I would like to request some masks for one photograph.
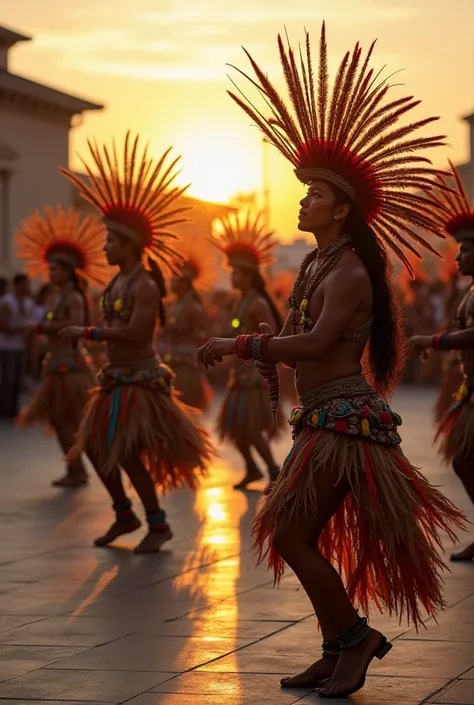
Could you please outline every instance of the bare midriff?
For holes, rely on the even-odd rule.
[[[299,395],[332,381],[343,378],[361,374],[362,370],[361,360],[364,349],[364,344],[360,343],[342,342],[337,344],[328,354],[325,360],[317,361],[303,362],[297,363],[295,379],[296,387]]]

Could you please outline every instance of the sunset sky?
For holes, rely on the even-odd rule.
[[[434,155],[438,164],[444,164],[447,156],[459,162],[469,158],[467,128],[459,118],[474,111],[474,0],[257,0],[240,0],[234,4],[213,0],[83,0],[79,3],[43,3],[36,0],[0,0],[0,23],[35,37],[34,43],[19,45],[12,53],[11,70],[108,106],[102,114],[87,114],[83,125],[73,131],[72,152],[85,152],[85,139],[91,135],[100,140],[123,136],[128,127],[150,140],[157,155],[171,144],[183,155],[183,181],[192,181],[191,195],[223,202],[236,192],[262,188],[262,151],[259,133],[227,96],[226,62],[248,68],[240,45],[245,45],[264,69],[281,84],[276,47],[276,34],[286,28],[294,45],[303,38],[304,27],[310,30],[316,48],[322,18],[326,19],[332,72],[346,49],[350,49],[358,39],[367,48],[372,39],[379,38],[374,63],[378,68],[386,64],[389,72],[405,69],[395,80],[406,85],[395,90],[424,100],[418,116],[441,115],[441,121],[434,131],[447,133],[451,147]],[[288,164],[272,149],[269,155],[272,225],[283,240],[294,235],[298,200],[304,195]],[[71,165],[78,166],[77,158],[71,153]]]

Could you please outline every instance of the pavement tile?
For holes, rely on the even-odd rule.
[[[448,679],[431,679],[425,678],[421,679],[400,677],[381,677],[369,675],[364,688],[352,697],[350,701],[341,699],[331,700],[333,702],[347,703],[353,700],[359,705],[375,705],[379,703],[411,705],[415,703],[420,703],[436,693],[448,683]],[[301,701],[302,705],[310,705],[310,703],[321,705],[321,698],[315,693],[311,693]]]
[[[427,624],[427,630],[421,628],[418,633],[413,629],[401,636],[401,641],[412,640],[427,641],[460,642],[474,642],[474,623],[466,621],[460,621],[454,618],[448,619],[445,617],[439,626],[434,623]]]
[[[159,636],[204,637],[218,635],[224,638],[232,638],[240,640],[259,639],[266,637],[294,623],[288,622],[266,621],[237,621],[231,620],[218,622],[207,618],[205,612],[196,614],[196,618],[186,617],[176,620],[162,623],[146,628],[146,632]]]
[[[40,620],[44,619],[44,617],[36,615],[0,615],[0,636],[3,632],[7,632],[8,630],[15,629],[24,625]],[[0,604],[1,606],[1,599]]]
[[[75,670],[65,671],[54,671],[42,669],[0,684],[0,704],[3,698],[34,700],[68,700],[80,694],[82,701],[104,702],[117,704],[134,697],[146,691],[171,677],[174,674],[136,672]]]
[[[147,621],[156,620],[163,621],[180,617],[204,607],[205,605],[190,598],[181,600],[175,599],[170,604],[146,601],[134,601],[127,596],[114,598],[90,604],[79,605],[67,612],[78,616],[91,617],[105,617],[113,619],[120,619],[125,615],[127,620]]]
[[[79,653],[81,649],[63,648],[59,647],[25,646],[0,646],[0,682],[5,681],[10,678],[22,675],[34,670],[69,657]]]
[[[383,661],[374,660],[371,671],[374,675],[395,676],[402,674],[407,677],[416,678],[457,678],[471,666],[474,656],[474,651],[461,642],[430,641],[402,640],[396,643],[395,647]]]
[[[0,701],[1,705],[63,705],[67,702],[67,705],[101,705],[100,701],[92,702],[93,701],[62,700],[58,701],[54,700],[37,700],[27,699],[29,700],[17,699],[12,700],[10,699],[3,699],[3,697]]]
[[[279,676],[269,675],[234,673],[207,673],[199,671],[185,673],[163,683],[150,690],[154,693],[163,693],[187,695],[189,699],[193,701],[195,695],[204,695],[225,698],[231,697],[235,698],[239,697],[250,696],[255,703],[260,703],[264,698],[268,700],[282,698],[290,702],[310,691],[302,689],[284,690],[279,687]]]
[[[162,637],[146,634],[135,634],[89,650],[76,657],[69,658],[57,664],[57,668],[62,669],[95,670],[101,671],[110,670],[182,672],[206,663],[231,652],[236,648],[236,640],[216,637],[201,638],[197,639],[184,637],[167,637],[164,649]],[[239,646],[244,645],[239,641]]]
[[[273,705],[273,703],[283,703],[286,705],[291,705],[297,702],[302,702],[301,697],[280,694],[271,698],[258,698],[258,702],[253,693],[242,693],[238,695],[225,695],[225,705],[255,705],[256,701],[260,705]],[[190,700],[188,695],[178,694],[169,694],[147,693],[139,696],[127,702],[127,705],[189,705]],[[198,694],[192,696],[192,705],[223,705],[223,695],[216,695]]]
[[[93,647],[127,635],[136,630],[130,626],[126,626],[106,618],[80,617],[54,617],[41,620],[0,634],[0,644],[22,644],[37,645]]]
[[[430,702],[447,704],[452,705],[474,705],[474,682],[469,680],[463,680],[451,684],[440,694]]]

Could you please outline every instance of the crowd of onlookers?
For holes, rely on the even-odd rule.
[[[0,276],[0,418],[13,418],[18,414],[19,393],[38,378],[47,343],[45,339],[32,334],[34,327],[45,315],[51,302],[52,290],[48,284],[33,287],[28,277],[21,272],[10,280]],[[454,276],[450,282],[430,281],[426,279],[411,281],[398,290],[404,310],[407,336],[417,333],[431,334],[445,327],[453,318],[457,304],[462,294],[463,281]],[[234,294],[228,291],[212,291],[202,295],[210,323],[209,334],[214,335],[228,335],[231,328]],[[407,364],[406,382],[418,384],[438,384],[441,373],[441,356],[432,356],[427,364],[422,364],[418,356],[413,355]],[[279,286],[272,292],[282,313],[286,316],[288,291]],[[92,320],[97,323],[99,317],[98,308],[99,292],[90,292]],[[217,368],[212,371],[211,380],[217,386],[225,384],[226,370]],[[105,361],[104,350],[98,346],[96,350],[91,351],[98,365]]]

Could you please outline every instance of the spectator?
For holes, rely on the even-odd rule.
[[[34,302],[30,295],[29,278],[24,274],[19,274],[14,277],[13,284],[13,293],[8,293],[3,296],[0,302],[0,417],[13,419],[17,414],[19,409],[19,398],[26,359],[26,335],[33,322],[34,308]]]
[[[0,276],[0,298],[2,298],[8,291],[8,280],[5,276]]]

